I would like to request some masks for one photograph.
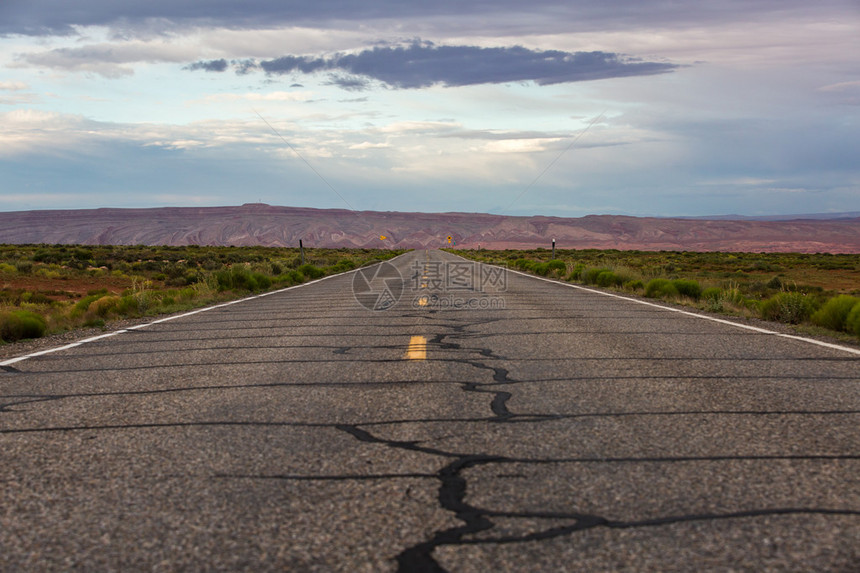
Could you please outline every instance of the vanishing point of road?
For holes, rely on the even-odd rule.
[[[87,343],[0,364],[0,571],[827,571],[860,572],[860,352],[816,343],[471,263],[440,251],[416,251],[384,264],[274,293],[120,331]]]

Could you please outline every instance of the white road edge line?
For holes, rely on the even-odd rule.
[[[849,347],[817,340],[800,336],[787,334],[735,322],[710,316],[695,313],[676,308],[661,305],[613,293],[549,279],[510,269],[506,269],[506,271],[553,284],[576,289],[609,297],[621,299],[643,305],[702,319],[756,332],[799,341],[849,353],[860,356],[860,350]],[[502,268],[496,265],[487,265]]]
[[[308,286],[332,278],[357,272],[383,262],[390,262],[408,253],[404,253],[391,259],[345,272],[327,276],[304,283],[268,292],[193,310],[188,312],[159,319],[153,321],[81,340],[58,347],[51,348],[9,359],[0,362],[0,367],[9,366],[13,364],[33,358],[69,349],[92,342],[108,338],[132,331],[142,329],[152,325],[170,321],[244,302]]]

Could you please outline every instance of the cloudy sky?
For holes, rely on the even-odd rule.
[[[258,201],[278,205],[365,210],[490,212],[517,215],[760,215],[860,211],[860,0],[712,0],[705,2],[666,0],[432,0],[143,0],[0,0],[0,211],[67,208],[232,205]]]

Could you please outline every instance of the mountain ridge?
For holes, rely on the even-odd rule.
[[[260,203],[250,203],[240,206],[75,209],[0,212],[0,243],[191,245],[230,245],[297,246],[300,238],[306,247],[355,248],[434,248],[447,246],[447,236],[451,236],[458,247],[495,249],[550,247],[553,238],[559,248],[587,249],[794,252],[860,253],[860,217],[826,219],[808,218],[777,220],[633,217],[621,215],[590,215],[578,218],[550,216],[514,216],[479,213],[421,213],[365,211],[274,206]]]

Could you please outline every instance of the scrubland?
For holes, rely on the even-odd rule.
[[[681,252],[664,252],[603,250],[557,250],[554,258],[548,248],[522,251],[451,251],[467,258],[561,280],[615,290],[694,307],[711,312],[753,317],[795,325],[808,332],[818,332],[845,337],[860,337],[860,255],[840,254]]]
[[[7,343],[80,327],[102,327],[111,320],[141,317],[181,311],[238,298],[253,293],[290,286],[391,258],[404,251],[357,249],[304,249],[304,262],[299,249],[256,247],[215,247],[195,246],[173,247],[128,246],[21,245],[0,245],[0,342]]]

